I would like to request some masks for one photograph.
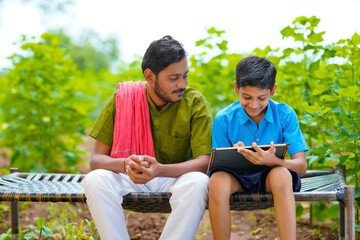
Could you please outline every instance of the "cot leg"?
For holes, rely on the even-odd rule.
[[[345,188],[345,217],[346,225],[345,223],[346,229],[346,233],[345,238],[348,240],[354,240],[355,238],[355,186],[350,185],[346,185]]]
[[[11,201],[11,222],[12,236],[12,240],[17,239],[15,240],[19,239],[19,202],[17,201]],[[10,173],[17,173],[19,169],[15,168],[10,168]]]
[[[345,238],[345,210],[344,203],[340,202],[339,202],[339,238],[340,240],[344,240]]]
[[[11,220],[12,236],[12,240],[18,239],[19,237],[19,202],[16,201],[12,201],[11,204]]]

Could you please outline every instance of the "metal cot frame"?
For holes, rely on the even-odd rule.
[[[82,181],[85,176],[84,174],[35,173],[25,173],[17,172],[17,169],[11,169],[11,174],[0,177],[0,201],[11,201],[11,225],[13,238],[17,238],[19,230],[19,202],[86,202],[86,197],[82,185]],[[355,187],[351,185],[346,185],[346,173],[345,166],[341,165],[335,170],[308,170],[302,178],[302,186],[301,191],[294,193],[296,203],[297,202],[328,201],[339,201],[339,239],[355,239]],[[166,192],[153,192],[149,193],[131,193],[124,197],[123,204],[124,209],[140,212],[158,212],[167,213],[172,211],[169,202],[172,193]],[[234,193],[230,199],[230,209],[239,211],[244,210],[264,209],[273,207],[273,197],[271,193],[261,194],[263,193]]]

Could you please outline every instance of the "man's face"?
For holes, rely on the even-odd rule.
[[[271,96],[273,96],[276,88],[276,84],[272,90],[268,89],[262,89],[258,87],[253,86],[249,86],[241,87],[238,90],[235,82],[235,90],[236,92],[239,96],[240,102],[242,106],[248,115],[254,122],[259,123],[261,120],[265,115],[268,103]]]
[[[157,77],[153,73],[152,77],[153,81],[148,81],[149,85],[149,92],[150,96],[154,103],[157,107],[161,107],[165,105],[169,102],[179,102],[181,99],[187,85],[188,81],[188,69],[187,62],[186,58],[184,58],[178,62],[173,63],[159,73]]]

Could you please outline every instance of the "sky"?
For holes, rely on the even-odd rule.
[[[22,35],[38,37],[49,29],[64,28],[68,34],[76,38],[81,30],[87,28],[93,29],[105,39],[109,36],[116,36],[120,41],[120,57],[129,63],[137,55],[143,55],[150,42],[166,35],[171,35],[183,44],[189,55],[195,54],[199,49],[194,47],[196,41],[207,36],[206,29],[212,27],[227,31],[223,36],[228,42],[229,52],[242,53],[248,53],[257,47],[263,48],[269,45],[274,48],[285,47],[292,44],[292,40],[283,40],[280,31],[291,23],[296,17],[303,16],[310,17],[314,15],[321,19],[318,29],[326,32],[324,39],[326,44],[330,44],[340,39],[349,38],[356,32],[360,34],[360,0],[304,0],[300,1],[286,0],[184,0],[180,1],[162,0],[74,0],[75,4],[70,10],[67,16],[56,14],[52,16],[44,14],[32,5],[18,0],[2,0],[3,2],[0,6],[0,69],[10,66],[11,62],[6,59],[19,49],[19,45],[12,45],[20,40]]]

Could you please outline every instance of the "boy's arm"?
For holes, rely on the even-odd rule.
[[[252,145],[256,152],[253,152],[249,150],[241,148],[238,149],[238,152],[242,154],[246,158],[254,164],[257,165],[263,165],[271,167],[282,166],[295,171],[301,176],[305,174],[307,167],[305,152],[303,151],[298,152],[291,155],[291,160],[286,160],[278,158],[275,154],[276,150],[273,141],[270,145],[270,149],[266,150],[267,151],[263,150],[254,142]]]
[[[305,174],[307,167],[307,165],[305,153],[304,151],[301,151],[291,155],[291,160],[282,160],[287,168],[295,171],[301,176],[303,176]]]

